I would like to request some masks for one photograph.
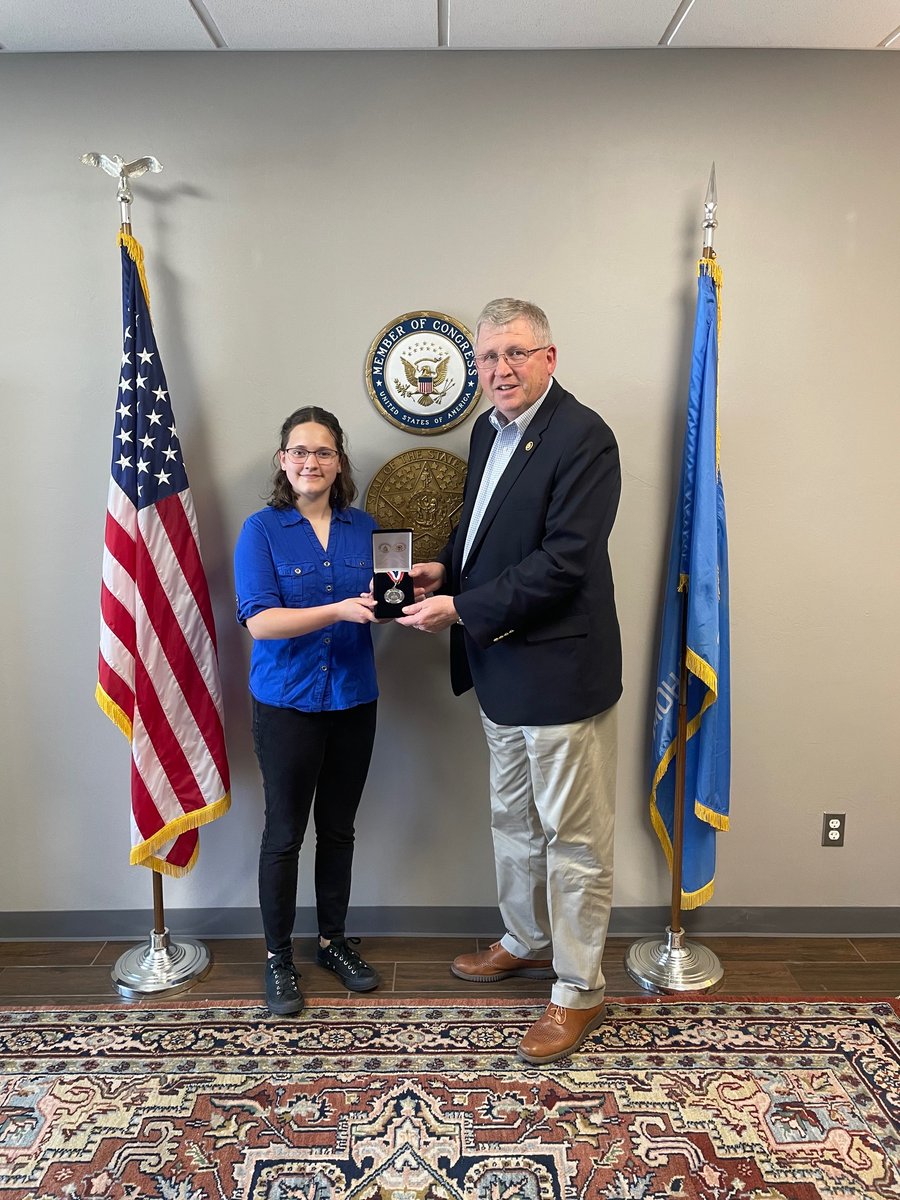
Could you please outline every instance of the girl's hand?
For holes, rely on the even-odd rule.
[[[334,605],[337,610],[336,620],[362,624],[375,621],[373,612],[375,605],[375,600],[370,593],[362,593],[357,597],[351,597]]]

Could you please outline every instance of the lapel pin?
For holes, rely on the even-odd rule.
[[[528,452],[532,450],[534,446],[534,441],[529,441],[525,446],[525,451]]]

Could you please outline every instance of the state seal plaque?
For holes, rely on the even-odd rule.
[[[365,508],[384,530],[399,526],[411,529],[413,533],[413,562],[431,561],[445,544],[458,520],[461,511],[467,463],[453,453],[435,448],[419,448],[402,453],[389,460],[374,477],[366,493]]]
[[[475,361],[472,335],[464,325],[443,313],[421,311],[406,313],[383,327],[370,346],[365,367],[366,385],[373,403],[386,420],[409,432],[426,435],[441,433],[459,423],[475,409],[481,394]]]

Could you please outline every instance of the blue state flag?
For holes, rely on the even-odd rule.
[[[717,393],[720,271],[714,260],[702,259],[700,269],[688,406],[679,492],[675,510],[664,603],[651,750],[651,820],[672,868],[673,853],[678,711],[682,634],[682,605],[686,603],[687,726],[683,850],[681,868],[682,907],[691,910],[712,898],[715,876],[716,834],[729,828],[730,756],[730,666],[727,543],[724,498],[719,465],[718,397]]]

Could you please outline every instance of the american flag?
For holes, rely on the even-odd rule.
[[[226,813],[231,801],[213,613],[200,554],[195,514],[167,387],[152,327],[140,244],[124,232],[120,236],[123,277],[123,352],[117,399],[102,571],[99,675],[96,696],[99,706],[131,741],[132,862],[171,875],[185,875],[197,860],[200,826]]]

